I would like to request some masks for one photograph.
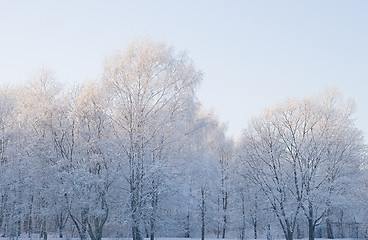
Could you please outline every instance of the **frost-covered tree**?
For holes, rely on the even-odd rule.
[[[328,90],[316,97],[297,99],[291,99],[268,110],[262,115],[252,121],[243,136],[240,157],[249,169],[248,177],[259,185],[266,196],[276,215],[284,232],[286,239],[292,239],[298,214],[301,209],[308,221],[309,239],[313,240],[315,227],[328,212],[336,194],[341,194],[340,188],[338,179],[358,171],[362,160],[363,141],[361,133],[355,126],[352,118],[353,106],[350,101],[344,101],[335,90]]]
[[[221,126],[214,118],[214,124],[213,124],[208,142],[210,149],[218,163],[220,168],[220,182],[218,198],[217,202],[218,208],[218,212],[219,216],[217,231],[217,237],[219,238],[221,233],[222,238],[226,238],[226,233],[228,229],[229,215],[229,211],[230,191],[229,180],[231,172],[229,171],[231,170],[230,166],[232,158],[233,150],[233,141],[225,136],[225,126]]]
[[[249,179],[244,177],[244,169],[238,166],[243,163],[236,161],[238,159],[232,159],[230,172],[232,173],[230,180],[232,196],[232,204],[230,210],[232,219],[232,225],[236,230],[240,239],[246,239],[249,232],[254,239],[262,238],[262,235],[267,227],[267,225],[273,223],[275,219],[270,216],[271,209],[268,207],[267,201],[258,185]]]
[[[183,153],[185,153],[185,175],[184,184],[189,186],[188,200],[190,208],[187,208],[186,223],[186,236],[190,236],[190,220],[196,221],[197,231],[199,230],[201,238],[203,240],[212,224],[214,230],[217,229],[217,225],[214,220],[218,217],[218,213],[215,209],[218,202],[217,187],[221,181],[216,177],[220,175],[220,164],[215,160],[215,155],[211,150],[209,142],[212,131],[212,127],[216,127],[216,122],[211,118],[207,116],[204,111],[199,111],[195,121],[190,127],[196,130],[189,133],[183,147]]]
[[[192,121],[187,121],[185,130],[186,134],[180,147],[181,159],[176,166],[182,174],[178,178],[183,190],[184,199],[181,213],[183,221],[184,237],[191,237],[199,231],[202,239],[209,233],[213,233],[220,237],[220,233],[224,234],[227,230],[228,218],[229,184],[228,179],[230,174],[229,169],[229,163],[231,158],[232,142],[225,137],[224,128],[213,115],[209,114],[203,109],[199,107]]]
[[[99,240],[102,238],[103,228],[109,216],[109,205],[111,201],[110,194],[111,185],[116,178],[119,167],[115,158],[111,137],[113,135],[112,130],[111,116],[108,113],[108,102],[105,94],[98,82],[88,82],[77,91],[69,117],[69,129],[64,134],[69,134],[72,139],[73,148],[67,151],[74,151],[71,156],[64,159],[61,175],[64,183],[65,198],[68,202],[69,206],[69,215],[72,221],[75,225],[81,238],[81,239],[87,239],[86,233],[93,240]],[[65,141],[60,143],[68,146],[69,142]],[[68,148],[66,147],[60,149],[63,150]]]
[[[23,134],[23,139],[19,143],[19,148],[22,152],[21,160],[24,164],[21,165],[28,168],[27,174],[20,174],[19,176],[28,180],[19,180],[28,191],[22,191],[23,196],[20,201],[28,201],[22,204],[27,206],[28,229],[30,235],[33,231],[32,221],[42,237],[47,240],[47,226],[48,218],[55,214],[50,207],[52,195],[50,190],[54,185],[55,168],[54,167],[58,160],[58,157],[54,147],[54,129],[56,126],[56,119],[58,112],[58,97],[60,93],[60,87],[56,81],[53,72],[47,68],[43,67],[34,74],[24,86],[17,91],[16,98],[16,104],[17,118],[19,129]],[[33,213],[37,213],[37,219],[32,219]]]
[[[309,238],[320,237],[337,237],[368,236],[367,190],[366,151],[360,131],[354,126],[352,103],[343,99],[336,91],[330,90],[316,96],[299,99],[290,99],[268,110],[250,123],[236,149],[234,158],[232,140],[226,137],[224,126],[201,106],[195,97],[195,89],[202,76],[185,54],[178,54],[164,43],[142,40],[131,43],[126,50],[109,56],[105,62],[102,77],[71,89],[63,87],[56,80],[52,71],[42,68],[28,81],[17,87],[0,89],[0,230],[2,236],[13,238],[23,235],[33,239],[36,234],[45,239],[49,236],[99,240],[103,237],[131,237],[135,240],[142,240],[143,236],[152,240],[156,237],[241,237],[267,238],[278,237],[283,233],[287,239],[302,238],[309,230]]]
[[[181,115],[180,113],[190,107],[194,96],[194,89],[200,79],[201,75],[194,67],[192,62],[184,55],[176,55],[172,49],[161,43],[143,40],[131,44],[123,53],[119,52],[109,58],[105,65],[103,81],[111,95],[111,104],[110,109],[114,123],[115,136],[119,143],[122,152],[121,161],[128,167],[128,174],[126,178],[129,185],[130,209],[133,240],[142,240],[142,219],[145,202],[144,190],[148,184],[145,178],[147,171],[147,163],[152,160],[152,147],[158,133]],[[149,235],[154,238],[153,228]]]
[[[21,202],[15,197],[19,197],[19,191],[21,190],[19,182],[20,178],[15,169],[24,170],[19,160],[18,149],[17,151],[18,146],[17,142],[22,138],[21,133],[18,131],[16,123],[14,120],[17,117],[15,107],[16,104],[13,90],[9,88],[0,89],[0,228],[4,229],[3,235],[8,236],[16,236],[19,232],[19,219],[18,214],[21,207]]]
[[[297,216],[301,206],[299,202],[293,198],[290,188],[294,180],[290,174],[292,170],[284,157],[285,152],[281,142],[277,137],[277,131],[272,124],[270,119],[272,115],[268,113],[262,118],[251,123],[243,137],[240,148],[242,152],[238,154],[243,162],[246,169],[244,173],[246,178],[251,180],[258,185],[261,190],[264,194],[277,218],[287,240],[292,240]]]

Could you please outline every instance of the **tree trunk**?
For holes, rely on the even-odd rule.
[[[223,227],[222,234],[222,238],[225,239],[226,235],[227,221],[227,217],[228,216],[224,215],[223,220]]]
[[[254,212],[253,210],[251,216],[253,227],[254,235],[254,239],[257,239],[258,235],[257,229],[258,221],[257,217],[258,211],[258,203],[257,194],[255,195],[254,208]]]
[[[309,202],[308,205],[308,236],[309,240],[314,240],[315,238],[315,224],[316,226],[314,219],[314,214],[312,202]]]
[[[201,229],[201,240],[204,240],[205,238],[205,193],[203,188],[201,188],[201,196],[202,200],[201,205],[201,226],[202,224]]]
[[[245,231],[246,221],[245,214],[246,216],[245,209],[245,202],[244,195],[242,192],[241,196],[242,206],[242,222],[241,231],[241,235],[240,239],[243,240],[245,239]]]
[[[271,228],[270,224],[268,224],[267,229],[267,240],[272,240],[271,232]]]
[[[154,216],[151,216],[150,227],[151,228],[150,233],[150,240],[154,240],[155,238],[155,220]]]
[[[189,210],[186,217],[185,233],[184,235],[185,237],[186,238],[190,238],[190,217]]]
[[[190,220],[191,204],[189,200],[187,204],[188,208],[187,206],[187,211],[185,227],[185,238],[189,238],[191,237],[190,226]],[[192,189],[190,186],[189,191],[189,196],[192,196]]]
[[[20,218],[20,214],[22,213],[17,213],[19,214],[17,218],[18,218],[17,223],[17,237],[19,237],[21,235],[22,231],[22,223]]]
[[[136,225],[138,224],[134,224],[132,227],[133,240],[143,240],[143,238],[140,231],[139,226]]]
[[[58,229],[59,237],[59,238],[63,238],[63,231],[67,222],[69,216],[63,212],[61,212],[56,215],[56,225]]]
[[[33,204],[34,198],[32,194],[31,199],[29,204],[29,208],[28,225],[27,223],[28,229],[28,237],[31,238],[33,232],[32,223],[33,225],[32,220]]]
[[[140,146],[136,146],[134,139],[133,133],[130,133],[130,143],[131,143],[129,156],[130,180],[129,178],[130,192],[130,197],[132,224],[132,234],[133,240],[143,240],[143,236],[140,229],[141,215],[141,204],[142,190],[143,192],[142,186],[142,182],[141,182],[143,174],[143,161],[142,150]]]
[[[46,223],[46,217],[44,217],[42,224],[42,234],[43,240],[47,240],[47,236]]]
[[[155,220],[154,216],[151,216],[150,225],[150,240],[154,240],[155,238]]]
[[[330,210],[331,206],[330,208],[331,204],[329,200],[327,203],[326,220],[326,230],[327,238],[329,239],[333,239],[334,237],[333,238],[333,233],[330,219],[331,213],[331,208]]]
[[[83,209],[81,215],[81,220],[82,222],[81,227],[81,231],[82,235],[81,236],[81,240],[83,240],[87,239],[87,228],[88,218],[87,213],[88,215],[88,209]]]
[[[89,235],[92,240],[101,240],[102,238],[103,232],[103,228],[107,220],[109,212],[109,210],[105,197],[104,193],[101,197],[101,210],[105,212],[103,213],[105,214],[87,218],[88,231]],[[91,225],[91,221],[93,223],[94,229]]]
[[[0,230],[3,224],[4,219],[4,215],[2,206],[0,206],[1,210],[0,208]]]
[[[140,219],[138,215],[137,210],[138,206],[135,205],[137,204],[133,202],[132,205],[132,211],[133,209],[132,216],[132,234],[133,240],[143,240],[143,238],[142,234],[140,230]]]
[[[223,195],[223,209],[224,213],[223,218],[223,223],[222,236],[223,240],[226,236],[227,220],[227,214],[228,198],[228,193],[225,191]]]
[[[257,220],[255,220],[254,222],[253,220],[253,225],[254,235],[254,239],[257,239]]]
[[[221,232],[220,227],[220,222],[218,222],[217,227],[216,236],[218,240],[220,237],[220,230]],[[218,197],[217,200],[217,213],[219,217],[220,215],[220,197]]]
[[[287,231],[286,240],[293,240],[293,232],[289,230]]]
[[[155,181],[152,181],[153,191],[151,194],[152,196],[151,202],[152,212],[150,218],[150,240],[154,240],[155,239],[156,223],[156,213],[158,205],[158,195],[157,190],[158,192],[156,185],[155,186]]]
[[[59,238],[63,238],[63,231],[60,227],[59,230]]]
[[[329,217],[327,218],[326,219],[326,229],[327,237],[328,239],[332,239],[334,238],[333,234],[332,227]]]
[[[308,236],[309,234],[308,239],[310,240],[314,240],[315,238],[315,227],[314,220],[310,218],[308,220]]]
[[[86,240],[87,238],[87,233],[86,235],[87,228],[88,216],[87,218],[88,210],[89,209],[83,208],[81,214],[81,221],[80,221],[76,218],[70,213],[69,214],[75,226],[76,227],[81,240]]]
[[[296,227],[297,235],[297,239],[302,239],[303,238],[301,233],[299,221],[298,220]]]
[[[341,210],[339,218],[339,236],[340,238],[344,238],[345,236],[344,237],[343,222],[343,215],[344,213],[342,209]]]

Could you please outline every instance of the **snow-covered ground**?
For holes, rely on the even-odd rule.
[[[202,238],[156,238],[156,240],[199,240]],[[48,240],[78,240],[81,238],[57,238],[49,237]],[[103,238],[103,240],[132,240],[132,238]],[[14,239],[21,240],[28,240],[30,239],[35,240],[42,239],[37,237],[32,238],[24,237],[23,237],[14,238]],[[342,238],[344,239],[338,238],[333,239],[336,240],[354,240],[357,238]],[[217,238],[205,238],[205,240],[220,240]],[[0,237],[0,240],[9,240],[9,238],[7,237]],[[323,238],[314,238],[317,240],[329,240],[331,239]],[[227,238],[224,240],[238,240],[240,239],[234,238]],[[245,240],[255,240],[255,239],[248,238]],[[265,240],[267,239],[259,238],[257,240]],[[300,240],[308,240],[308,238],[304,238]],[[280,239],[273,239],[276,240],[285,240],[282,238]],[[149,238],[145,238],[145,240],[149,240]]]

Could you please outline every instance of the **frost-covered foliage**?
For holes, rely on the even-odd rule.
[[[256,238],[261,237],[276,238],[285,235],[289,240],[296,234],[299,239],[306,236],[305,228],[320,237],[325,236],[349,237],[353,234],[364,236],[368,225],[366,208],[367,198],[365,154],[361,133],[356,129],[352,118],[353,106],[336,92],[328,91],[318,97],[289,100],[271,109],[250,123],[235,152],[233,140],[225,136],[225,128],[211,112],[205,111],[195,97],[195,90],[203,76],[185,54],[178,54],[171,48],[160,42],[142,40],[131,43],[124,51],[115,53],[107,58],[100,78],[88,81],[71,89],[64,88],[49,69],[42,68],[20,87],[0,89],[0,233],[5,237],[77,238],[99,240],[103,237],[131,237],[135,240],[160,237],[179,237]]]
[[[106,59],[102,77],[71,89],[64,89],[56,80],[52,71],[42,68],[23,85],[12,89],[1,89],[0,96],[1,184],[0,227],[4,236],[15,237],[26,233],[30,238],[36,233],[45,239],[52,233],[60,237],[69,236],[99,240],[104,236],[131,236],[138,240],[147,236],[154,240],[155,235],[172,235],[183,236],[209,232],[209,224],[216,224],[210,209],[215,209],[218,192],[214,188],[220,186],[220,181],[211,181],[219,172],[217,162],[222,157],[219,151],[211,152],[212,137],[225,134],[216,119],[202,114],[200,105],[195,98],[195,89],[203,76],[186,55],[175,53],[173,49],[160,42],[141,40],[130,44],[125,51],[116,53]],[[225,148],[232,148],[228,143]]]
[[[244,133],[239,149],[239,158],[244,164],[244,176],[258,186],[263,193],[276,216],[284,233],[286,239],[292,239],[300,214],[305,216],[308,224],[310,240],[314,239],[315,227],[326,219],[327,234],[332,234],[330,215],[333,207],[338,205],[346,193],[347,188],[352,187],[355,182],[347,179],[354,178],[362,173],[362,165],[363,161],[362,154],[364,150],[362,134],[354,125],[352,117],[354,106],[351,101],[345,101],[337,91],[329,89],[317,96],[300,99],[291,99],[270,109],[266,110],[264,114],[254,119]]]

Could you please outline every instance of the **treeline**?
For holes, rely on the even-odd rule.
[[[43,68],[22,86],[0,89],[0,231],[3,237],[15,238],[19,236],[37,237],[78,237],[82,239],[99,240],[103,237],[131,237],[135,240],[159,237],[238,237],[242,239],[250,237],[284,237],[288,239],[319,236],[338,237],[366,236],[368,229],[366,191],[365,147],[362,133],[353,125],[353,104],[343,99],[339,93],[329,90],[312,98],[289,100],[267,111],[253,120],[237,143],[225,136],[225,127],[202,107],[195,98],[195,90],[203,76],[185,54],[179,54],[163,43],[143,40],[130,44],[125,51],[115,53],[106,60],[101,78],[87,82],[75,88],[63,88],[50,70]],[[238,109],[247,109],[245,104]]]

